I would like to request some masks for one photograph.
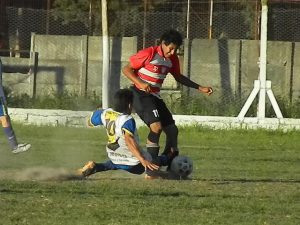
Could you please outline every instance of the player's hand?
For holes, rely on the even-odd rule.
[[[150,161],[146,160],[144,160],[141,162],[142,164],[145,168],[146,169],[150,169],[151,171],[156,170],[160,169],[159,168],[159,166],[155,164]]]
[[[210,95],[213,93],[213,89],[210,87],[205,87],[199,86],[198,91],[206,94],[209,96]]]
[[[147,83],[143,82],[142,81],[139,85],[141,89],[147,93],[150,93],[151,89],[151,86]]]

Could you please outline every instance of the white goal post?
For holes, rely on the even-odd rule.
[[[265,112],[266,94],[268,96],[276,115],[278,119],[282,119],[283,116],[275,98],[275,97],[271,88],[271,81],[267,80],[266,79],[267,52],[267,35],[268,13],[268,4],[267,0],[261,0],[262,7],[261,14],[261,24],[260,57],[259,64],[260,70],[259,75],[259,79],[254,81],[254,87],[246,102],[239,113],[238,118],[241,121],[243,121],[248,110],[258,93],[259,93],[259,100],[257,114],[258,119],[262,120],[265,119]]]

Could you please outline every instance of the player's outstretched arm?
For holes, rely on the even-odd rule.
[[[213,91],[212,87],[205,87],[198,84],[194,82],[187,77],[183,75],[176,75],[178,76],[174,76],[175,80],[185,86],[192,88],[197,89],[199,92],[204,93],[208,95],[210,95],[214,92]]]
[[[124,132],[125,141],[128,148],[133,154],[142,164],[145,168],[146,169],[154,170],[158,170],[160,168],[157,165],[145,159],[141,153],[139,149],[139,147],[134,138],[132,135],[126,132]]]

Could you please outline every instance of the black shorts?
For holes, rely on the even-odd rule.
[[[161,122],[162,126],[165,127],[169,125],[175,124],[175,122],[170,111],[169,110],[163,100],[151,94],[146,93],[143,91],[139,90],[132,86],[131,89],[133,92],[134,96],[133,107],[136,112],[143,121],[149,126],[153,123],[156,122]]]

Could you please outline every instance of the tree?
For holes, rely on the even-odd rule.
[[[72,22],[76,22],[79,21],[83,23],[90,30],[90,34],[99,34],[101,17],[100,12],[101,5],[101,1],[93,0],[55,0],[53,5],[54,7],[54,17],[57,19],[62,19],[62,24],[68,24]]]
[[[148,6],[148,10],[154,9],[168,1],[166,0],[157,1],[151,0],[112,0],[108,2],[108,11],[109,17],[108,21],[109,25],[109,34],[112,36],[126,36],[129,30],[130,34],[140,32],[142,25],[143,27],[144,14],[144,10],[145,2]],[[54,7],[54,15],[56,19],[62,19],[64,24],[68,24],[72,22],[77,22],[79,21],[85,24],[86,27],[89,28],[91,34],[95,35],[99,35],[101,30],[101,1],[97,0],[55,0],[53,5]]]
[[[247,37],[251,38],[252,39],[258,39],[259,14],[258,15],[261,3],[261,0],[251,0],[253,1],[245,0],[240,0],[240,5],[241,5],[245,8],[241,11],[244,18],[244,24],[250,28],[248,34],[247,32]]]

